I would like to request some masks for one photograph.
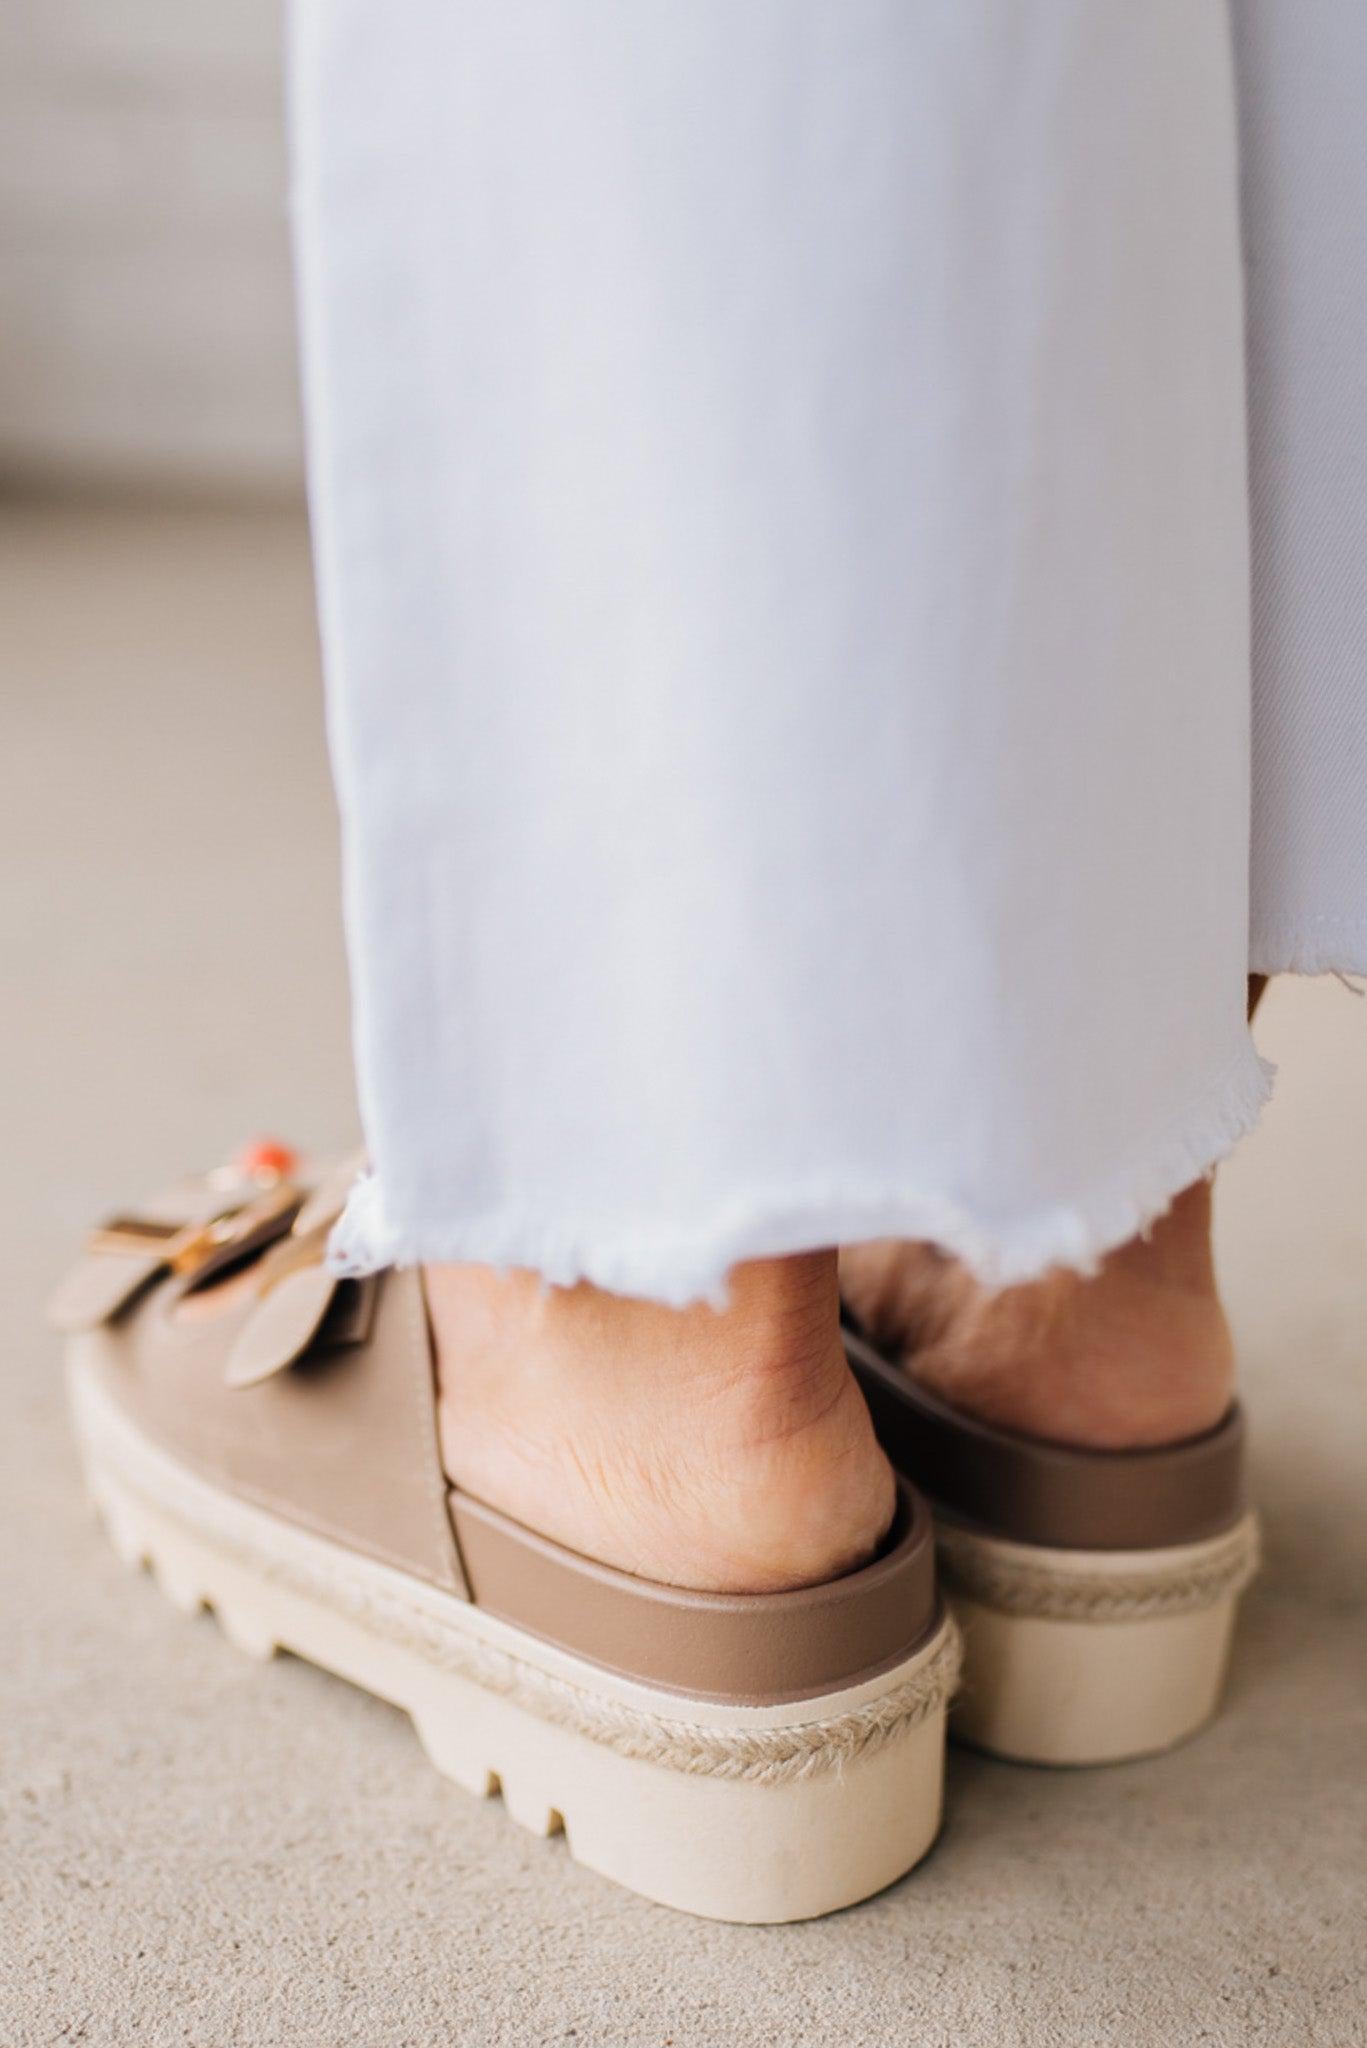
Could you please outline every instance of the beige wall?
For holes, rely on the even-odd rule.
[[[0,0],[0,470],[10,475],[276,490],[298,487],[299,442],[285,208],[286,179],[281,120],[281,0]]]

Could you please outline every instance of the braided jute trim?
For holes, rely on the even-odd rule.
[[[773,1726],[717,1726],[655,1713],[597,1694],[481,1640],[455,1622],[446,1624],[392,1586],[360,1579],[343,1551],[335,1561],[309,1556],[302,1543],[293,1555],[282,1555],[244,1527],[243,1503],[220,1496],[193,1475],[182,1475],[157,1453],[153,1464],[117,1424],[106,1435],[116,1440],[118,1485],[255,1575],[320,1603],[389,1642],[541,1719],[627,1757],[683,1773],[762,1785],[789,1784],[837,1770],[884,1748],[946,1707],[959,1682],[962,1644],[956,1622],[946,1614],[924,1661],[898,1684],[858,1706],[828,1717]],[[81,1420],[91,1435],[104,1434],[87,1409]]]
[[[1244,1590],[1256,1574],[1261,1557],[1257,1521],[1250,1515],[1219,1539],[1165,1567],[1158,1552],[1153,1565],[1132,1565],[1123,1570],[1067,1569],[1013,1555],[968,1531],[942,1525],[937,1528],[938,1561],[946,1590],[960,1592],[987,1607],[1009,1614],[1035,1618],[1104,1623],[1198,1612]]]

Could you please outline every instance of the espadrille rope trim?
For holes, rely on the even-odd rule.
[[[1177,1564],[1163,1564],[1161,1551],[1152,1566],[1134,1565],[1122,1570],[1075,1569],[1033,1561],[1013,1554],[971,1532],[942,1524],[937,1529],[938,1560],[945,1586],[1000,1612],[1028,1617],[1101,1623],[1196,1612],[1244,1590],[1256,1574],[1261,1556],[1256,1518],[1248,1516],[1225,1536]]]
[[[960,1679],[961,1646],[957,1624],[947,1617],[941,1639],[928,1661],[906,1681],[860,1707],[823,1720],[752,1729],[715,1727],[651,1714],[587,1693],[512,1656],[471,1640],[448,1645],[443,1660],[450,1669],[545,1720],[564,1727],[622,1755],[686,1774],[767,1785],[797,1782],[842,1768],[886,1746],[946,1706]]]
[[[686,1774],[763,1784],[794,1782],[841,1768],[880,1749],[947,1705],[958,1684],[962,1658],[958,1626],[947,1616],[941,1640],[925,1664],[902,1683],[859,1707],[825,1719],[756,1728],[720,1727],[654,1714],[591,1692],[451,1626],[445,1626],[392,1592],[377,1593],[339,1575],[299,1572],[295,1564],[258,1554],[249,1560],[254,1570],[271,1574],[339,1610],[367,1628],[546,1721],[581,1735],[619,1754]]]
[[[766,1785],[796,1782],[840,1769],[885,1747],[948,1705],[959,1681],[962,1657],[958,1625],[947,1614],[928,1658],[902,1682],[859,1706],[830,1717],[766,1727],[718,1726],[655,1714],[589,1691],[432,1615],[393,1587],[366,1583],[345,1569],[346,1552],[333,1560],[309,1556],[303,1545],[291,1556],[269,1547],[243,1527],[243,1502],[227,1498],[128,1437],[121,1427],[96,1426],[88,1415],[83,1424],[90,1434],[116,1443],[118,1484],[255,1574],[326,1605],[370,1631],[542,1719],[626,1756],[682,1773]]]

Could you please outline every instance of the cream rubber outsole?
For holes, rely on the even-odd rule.
[[[1221,1695],[1239,1596],[1257,1569],[1257,1521],[1251,1514],[1232,1529],[1205,1542],[1137,1552],[1078,1552],[1016,1544],[941,1522],[937,1533],[942,1581],[963,1633],[963,1678],[950,1722],[953,1736],[1010,1761],[1079,1767],[1124,1761],[1167,1750],[1196,1733],[1213,1716]]]
[[[747,1708],[650,1688],[565,1653],[418,1579],[341,1547],[205,1482],[139,1435],[75,1361],[69,1375],[71,1402],[88,1488],[119,1554],[130,1563],[150,1563],[163,1590],[184,1611],[211,1606],[230,1642],[262,1659],[284,1648],[407,1710],[436,1768],[476,1795],[500,1794],[513,1819],[537,1835],[564,1834],[577,1861],[655,1901],[701,1916],[746,1923],[810,1918],[858,1902],[902,1876],[930,1849],[941,1823],[946,1707],[957,1674],[957,1630],[948,1615],[918,1652],[867,1683],[785,1705]]]

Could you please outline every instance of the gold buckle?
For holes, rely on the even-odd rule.
[[[213,1258],[250,1238],[301,1206],[302,1192],[283,1180],[247,1201],[229,1205],[207,1220],[188,1224],[163,1223],[137,1216],[115,1216],[92,1232],[87,1244],[90,1253],[97,1256],[152,1258],[176,1275],[194,1274]]]

